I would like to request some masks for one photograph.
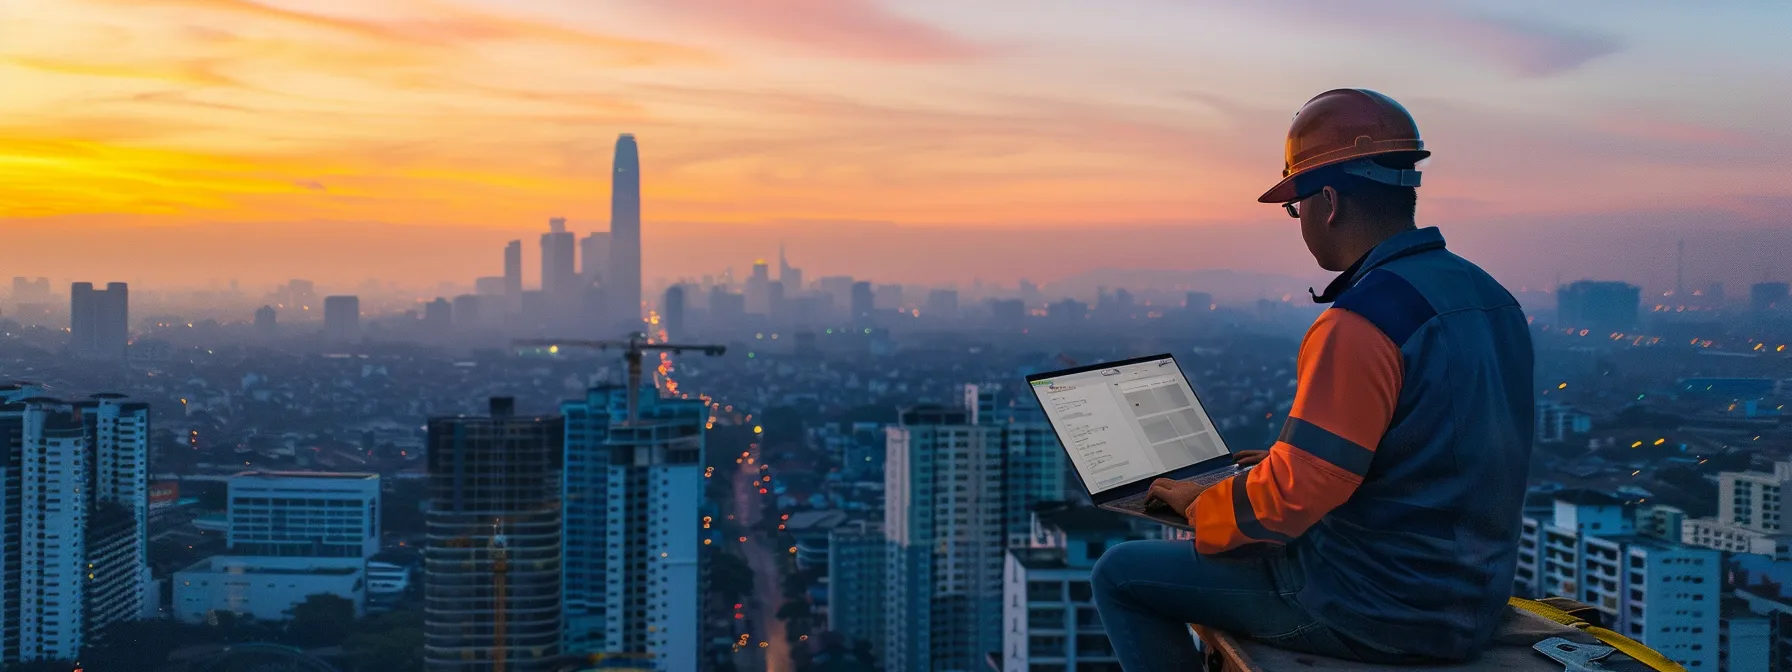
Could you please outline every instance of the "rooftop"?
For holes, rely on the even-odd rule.
[[[362,572],[361,568],[338,563],[313,565],[293,564],[293,558],[259,558],[251,556],[213,556],[204,559],[180,571],[183,572],[222,572],[234,575],[291,576],[348,576]],[[262,562],[282,561],[286,561],[272,567]],[[320,559],[319,563],[329,563],[332,559]]]
[[[1554,500],[1575,505],[1590,506],[1622,506],[1625,501],[1612,495],[1599,491],[1581,488],[1560,491],[1554,495]]]
[[[1122,516],[1092,507],[1075,506],[1065,502],[1045,502],[1035,506],[1034,511],[1041,525],[1059,530],[1067,534],[1086,533],[1127,533],[1133,529]]]
[[[1633,534],[1607,536],[1599,535],[1592,535],[1632,548],[1640,548],[1653,551],[1705,551],[1715,554],[1720,552],[1713,549],[1689,545],[1648,535]]]
[[[231,478],[259,478],[263,479],[290,478],[330,479],[335,480],[378,480],[378,474],[361,472],[326,472],[304,471],[266,471],[252,470],[235,473]]]
[[[1033,570],[1060,569],[1068,568],[1065,558],[1065,553],[1063,549],[1049,548],[1012,548],[1008,550],[1023,567]]]
[[[836,510],[820,510],[818,511],[801,511],[791,514],[785,525],[788,531],[795,533],[817,530],[826,531],[841,525],[847,520],[847,515],[844,511]]]

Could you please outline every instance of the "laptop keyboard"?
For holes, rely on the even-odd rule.
[[[1198,475],[1183,481],[1199,484],[1204,488],[1209,487],[1234,476],[1243,470],[1235,466],[1229,467]],[[1147,511],[1146,504],[1148,491],[1111,501],[1106,505],[1121,509],[1143,513]]]

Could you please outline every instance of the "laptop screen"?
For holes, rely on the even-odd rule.
[[[1034,379],[1030,383],[1054,429],[1091,495],[1189,466],[1229,452],[1178,366],[1169,354],[1107,366],[1078,369]]]

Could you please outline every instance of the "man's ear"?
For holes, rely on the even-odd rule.
[[[1338,220],[1341,202],[1338,192],[1331,186],[1324,186],[1321,191],[1327,206],[1327,214],[1324,220],[1325,227],[1334,228],[1340,224]]]

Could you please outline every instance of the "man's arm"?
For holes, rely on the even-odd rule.
[[[1299,354],[1298,387],[1294,403],[1279,439],[1255,468],[1203,491],[1184,513],[1195,529],[1196,548],[1201,553],[1218,553],[1257,542],[1285,543],[1300,535],[1327,513],[1346,501],[1361,483],[1394,412],[1402,380],[1402,362],[1399,348],[1369,320],[1347,310],[1332,307],[1322,314],[1308,332]]]

